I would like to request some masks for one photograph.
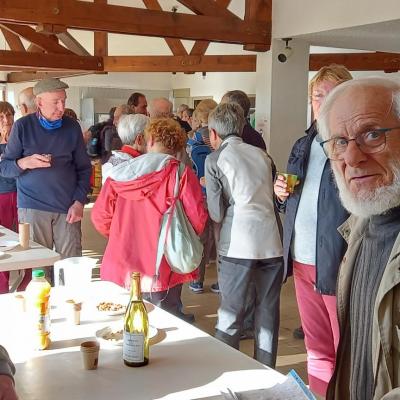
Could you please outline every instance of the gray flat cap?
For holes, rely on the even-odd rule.
[[[33,92],[35,96],[45,92],[51,92],[66,89],[70,87],[64,82],[56,78],[47,78],[49,79],[44,79],[36,83],[36,84],[33,88]]]

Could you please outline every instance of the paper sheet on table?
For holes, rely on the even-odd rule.
[[[271,387],[263,389],[259,389],[240,392],[235,392],[239,400],[315,400],[315,398],[305,385],[304,383],[293,369],[287,376],[286,380]],[[224,400],[234,400],[230,394],[225,392],[222,392]]]

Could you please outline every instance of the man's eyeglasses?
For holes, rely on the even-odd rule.
[[[369,154],[377,153],[383,150],[386,144],[386,134],[393,130],[400,129],[400,125],[396,127],[388,128],[378,128],[359,135],[355,139],[350,139],[343,137],[334,137],[325,141],[319,142],[328,158],[335,161],[342,160],[344,154],[347,149],[349,142],[354,141],[362,152]]]

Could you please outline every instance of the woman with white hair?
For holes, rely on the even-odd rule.
[[[112,155],[106,163],[102,165],[102,182],[103,184],[110,174],[113,167],[134,158],[138,157],[146,152],[146,145],[144,137],[144,130],[149,121],[149,117],[141,114],[129,114],[121,117],[118,126],[118,134],[123,144],[121,150],[117,151],[112,151]]]

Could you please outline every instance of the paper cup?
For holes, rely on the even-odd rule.
[[[83,304],[79,302],[75,302],[75,301],[71,299],[66,301],[66,308],[67,320],[70,324],[79,325],[80,323],[80,314],[82,305]]]
[[[20,246],[24,249],[29,249],[30,231],[30,224],[28,223],[19,223],[19,238]]]
[[[287,192],[292,194],[294,191],[298,177],[297,175],[284,173],[279,172],[278,175],[279,175],[283,176],[285,181],[287,185]]]
[[[24,296],[20,294],[16,294],[14,298],[15,298],[15,303],[17,311],[22,312],[22,313],[26,311],[25,297]]]
[[[80,348],[82,356],[83,364],[84,369],[89,370],[93,370],[97,369],[100,345],[97,341],[88,341],[82,343]]]

